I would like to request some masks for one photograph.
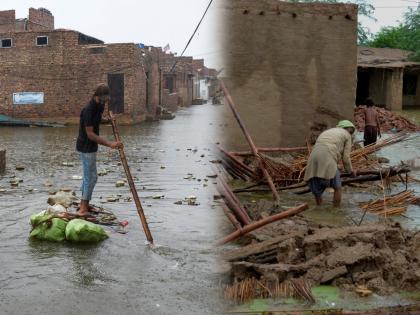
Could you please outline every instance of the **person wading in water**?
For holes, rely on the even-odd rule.
[[[81,202],[79,212],[80,217],[88,215],[89,205],[95,185],[97,181],[96,154],[98,150],[98,144],[114,149],[122,148],[123,144],[120,142],[109,141],[99,136],[99,129],[105,106],[109,101],[110,97],[110,88],[105,84],[99,84],[96,88],[94,93],[90,101],[81,111],[80,118],[79,133],[76,144],[76,148],[80,155],[83,171],[83,179],[81,188],[82,194]]]
[[[338,162],[342,159],[346,171],[353,177],[355,173],[352,168],[350,156],[352,141],[352,136],[355,131],[355,127],[351,121],[344,120],[339,122],[336,128],[329,129],[321,133],[317,139],[309,158],[305,174],[304,179],[308,184],[311,191],[315,197],[317,206],[322,204],[322,195],[326,188],[331,187],[334,189],[334,198],[333,202],[335,207],[340,206],[341,200],[341,183],[340,172],[338,169]]]

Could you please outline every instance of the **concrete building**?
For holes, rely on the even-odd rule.
[[[258,146],[294,146],[303,144],[317,136],[321,130],[334,126],[340,118],[352,119],[356,90],[357,58],[357,6],[352,4],[298,3],[291,3],[274,0],[255,1],[251,0],[225,1],[223,12],[225,35],[223,40],[225,68],[223,76],[244,121]],[[238,128],[230,131],[233,145],[237,147],[238,139],[244,138]]]
[[[376,105],[385,107],[392,110],[399,110],[416,106],[420,106],[420,63],[409,61],[408,58],[410,52],[398,49],[380,48],[358,47],[358,75],[356,105],[363,104],[367,98],[371,98]]]
[[[73,123],[77,123],[80,111],[88,101],[97,83],[107,83],[111,89],[110,108],[116,113],[122,114],[120,121],[128,124],[141,122],[148,116],[154,118],[158,106],[187,106],[192,104],[192,89],[193,69],[191,57],[177,57],[163,52],[161,48],[145,46],[141,44],[128,43],[106,44],[100,40],[72,30],[54,29],[54,18],[48,10],[30,8],[28,19],[15,20],[14,11],[0,11],[0,42],[0,114],[20,118]]]

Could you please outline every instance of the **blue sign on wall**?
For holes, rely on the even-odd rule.
[[[43,104],[44,102],[44,93],[42,92],[21,92],[19,93],[13,93],[13,103],[14,105],[33,104]]]

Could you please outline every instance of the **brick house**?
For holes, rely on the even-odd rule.
[[[102,41],[73,30],[54,29],[54,18],[48,10],[31,8],[27,19],[16,20],[14,11],[0,11],[0,114],[19,118],[76,123],[82,107],[87,103],[97,83],[107,83],[111,89],[110,107],[114,112],[122,114],[121,123],[137,123],[142,121],[148,116],[155,116],[157,106],[169,106],[176,101],[176,105],[186,106],[191,104],[192,92],[189,88],[192,77],[192,57],[178,58],[172,55],[166,55],[161,48],[128,43],[106,44]],[[172,64],[178,60],[175,70],[168,75],[168,65]],[[167,84],[167,77],[174,77],[176,82],[172,87]]]

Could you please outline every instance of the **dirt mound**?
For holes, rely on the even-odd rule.
[[[385,131],[385,132],[393,130],[400,132],[401,131],[420,131],[420,126],[419,126],[407,119],[384,108],[375,107],[379,115],[379,119],[381,126],[381,131]],[[354,120],[356,127],[359,131],[363,131],[365,126],[364,121],[363,110],[367,106],[357,106],[354,112]]]
[[[304,279],[313,285],[324,284],[332,284],[352,291],[358,286],[362,285],[379,294],[387,294],[399,289],[411,290],[420,289],[420,233],[411,232],[403,229],[397,224],[375,224],[356,227],[346,227],[338,228],[323,226],[309,222],[300,217],[276,223],[254,235],[256,239],[253,244],[225,253],[225,258],[231,262],[234,282],[238,282],[252,277],[277,285],[292,279]]]

